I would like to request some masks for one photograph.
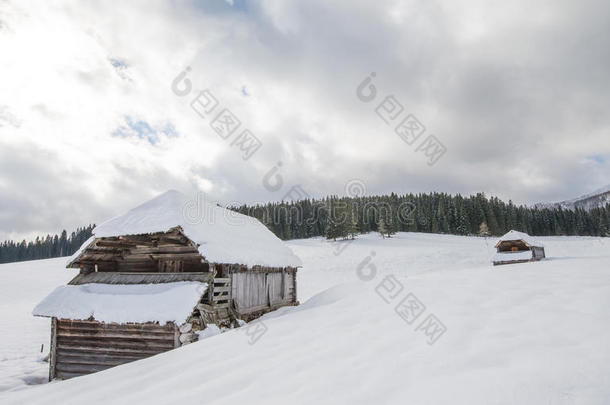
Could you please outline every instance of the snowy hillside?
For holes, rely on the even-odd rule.
[[[48,379],[48,364],[40,360],[49,353],[50,320],[32,316],[32,310],[38,302],[59,285],[65,284],[77,274],[78,270],[69,270],[65,268],[65,258],[52,259],[6,264],[0,266],[0,391],[18,389],[29,384],[38,384]],[[44,343],[44,354],[40,353],[40,348]]]
[[[134,404],[218,403],[223,404],[399,403],[418,404],[610,404],[610,239],[578,237],[542,237],[548,259],[541,262],[491,267],[494,239],[426,234],[403,233],[385,240],[372,233],[350,243],[330,242],[317,238],[287,243],[305,264],[298,274],[299,307],[287,307],[263,317],[261,323],[223,333],[170,352],[88,376],[31,387],[25,385],[45,380],[48,364],[40,361],[40,343],[48,350],[49,320],[33,318],[29,313],[40,299],[71,277],[73,272],[62,268],[63,259],[0,265],[0,299],[2,343],[0,350],[0,388],[6,392],[0,394],[1,404]],[[399,303],[420,303],[417,319]],[[437,329],[426,328],[426,319],[437,319]]]
[[[580,208],[588,211],[594,208],[604,207],[606,204],[610,204],[610,184],[606,186],[587,194],[574,199],[555,203],[543,203],[537,204],[534,206],[541,209],[546,208],[558,208],[574,210],[576,208]]]

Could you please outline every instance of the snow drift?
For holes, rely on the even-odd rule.
[[[287,244],[304,260],[304,271],[298,273],[300,307],[284,308],[264,316],[258,326],[254,323],[157,356],[71,380],[28,388],[23,381],[46,380],[49,364],[38,361],[41,343],[49,344],[49,321],[28,314],[41,295],[69,278],[66,270],[57,271],[58,261],[32,262],[0,266],[0,308],[2,312],[0,362],[0,388],[21,390],[0,395],[0,404],[148,404],[201,403],[217,404],[274,403],[383,404],[528,405],[607,405],[610,401],[610,323],[610,239],[583,237],[540,237],[552,259],[493,268],[488,260],[494,251],[493,242],[484,238],[410,233],[401,233],[387,240],[372,234],[359,237],[338,254],[342,242],[328,242],[319,238],[291,241]],[[396,312],[397,304],[411,292],[425,305],[425,312],[410,325]],[[431,346],[418,326],[429,313],[438,317],[447,327],[446,333]],[[370,282],[358,279],[357,268],[365,263],[375,276]],[[390,295],[379,286],[391,276],[399,288]]]

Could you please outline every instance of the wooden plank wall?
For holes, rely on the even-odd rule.
[[[544,248],[540,247],[534,247],[532,248],[533,254],[533,258],[537,260],[539,260],[543,258],[545,258],[545,253]]]
[[[267,294],[266,277],[266,273],[257,273],[239,272],[232,274],[232,298],[237,304],[240,310],[259,306],[266,305],[268,301]]]
[[[296,302],[296,294],[295,283],[296,271],[291,271],[287,270],[266,272],[262,271],[249,271],[232,272],[232,298],[236,304],[239,312],[244,313],[284,305]]]
[[[51,357],[54,361],[51,365],[50,376],[62,379],[88,374],[164,352],[175,348],[176,327],[172,322],[162,326],[154,324],[104,324],[93,321],[58,320],[54,322],[55,338],[55,347]]]

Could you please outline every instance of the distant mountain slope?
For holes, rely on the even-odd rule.
[[[577,208],[580,208],[588,211],[595,208],[603,207],[607,204],[610,204],[610,184],[597,190],[574,199],[555,203],[540,203],[535,205],[536,208],[559,208],[573,210]]]

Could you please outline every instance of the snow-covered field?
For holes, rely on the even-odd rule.
[[[0,265],[0,391],[20,389],[32,384],[39,384],[48,380],[48,363],[41,361],[49,352],[50,320],[31,316],[34,306],[59,285],[66,283],[77,274],[78,270],[69,270],[65,268],[66,258],[53,259],[7,264]],[[44,352],[41,354],[41,345],[44,345]]]
[[[405,233],[383,240],[373,233],[346,245],[317,238],[287,243],[305,263],[298,276],[299,307],[284,308],[262,318],[262,323],[236,329],[158,356],[91,375],[62,382],[29,386],[46,380],[48,365],[40,360],[48,350],[49,320],[31,317],[31,309],[58,285],[67,283],[74,272],[63,268],[65,258],[0,266],[0,389],[1,404],[188,403],[279,403],[304,404],[316,403],[501,404],[610,404],[610,240],[579,237],[538,238],[546,245],[547,261],[495,267],[490,266],[494,239]]]

